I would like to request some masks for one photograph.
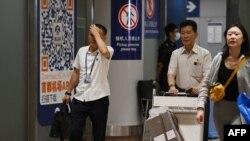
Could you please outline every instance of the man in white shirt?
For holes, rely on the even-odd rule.
[[[180,24],[180,34],[181,40],[184,46],[174,51],[173,52],[171,56],[168,72],[168,76],[169,92],[173,94],[177,94],[179,92],[184,92],[189,93],[193,95],[198,96],[199,91],[201,82],[204,78],[208,70],[209,72],[209,68],[211,61],[211,53],[206,49],[201,47],[195,43],[195,41],[198,35],[196,22],[192,20],[186,20]],[[203,141],[207,141],[208,133],[208,129],[209,107],[209,101],[206,107],[206,117],[204,125],[204,130]]]
[[[182,42],[184,46],[174,51],[173,52],[171,56],[168,72],[169,93],[170,92],[174,94],[175,94],[180,91],[184,91],[185,92],[187,91],[193,94],[198,94],[200,87],[200,83],[204,77],[206,72],[209,70],[209,66],[211,62],[211,53],[206,49],[201,47],[195,43],[196,37],[198,36],[197,29],[197,25],[194,21],[190,20],[186,20],[180,24],[180,33]]]
[[[70,141],[82,141],[83,134],[83,130],[85,125],[86,119],[89,116],[92,122],[93,134],[94,141],[105,141],[105,137],[107,120],[108,115],[109,101],[110,89],[107,77],[109,69],[110,62],[114,51],[112,47],[106,45],[105,41],[106,39],[107,29],[103,25],[99,24],[94,24],[90,26],[88,38],[89,44],[88,46],[82,47],[79,50],[76,56],[75,60],[73,64],[74,70],[71,77],[70,82],[63,98],[63,103],[69,103],[71,99],[70,97],[72,91],[77,84],[75,96],[73,96],[71,112],[72,119],[71,128]]]

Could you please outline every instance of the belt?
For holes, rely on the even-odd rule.
[[[179,86],[176,86],[176,90],[177,88],[179,92],[186,92],[186,90],[178,87]]]
[[[186,92],[188,94],[193,94],[191,93],[192,89],[193,88],[191,88],[187,90],[180,88],[177,86],[175,87],[177,88],[179,92]]]

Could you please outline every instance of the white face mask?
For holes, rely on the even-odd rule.
[[[175,41],[178,41],[180,38],[180,33],[178,32],[176,32],[175,39]]]

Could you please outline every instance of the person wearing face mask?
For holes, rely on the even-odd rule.
[[[225,33],[224,31],[225,44],[222,51],[217,54],[213,59],[209,72],[202,83],[198,98],[196,119],[198,123],[204,123],[204,107],[207,102],[208,94],[212,85],[216,83],[220,83],[224,85],[236,67],[241,61],[243,58],[247,60],[240,68],[234,76],[225,90],[225,95],[222,100],[214,103],[214,108],[213,112],[215,128],[216,128],[220,141],[224,141],[224,125],[235,124],[245,124],[241,117],[240,118],[240,113],[237,106],[237,97],[240,93],[245,92],[250,96],[250,58],[249,60],[250,53],[250,49],[249,38],[247,32],[244,27],[240,24],[232,24],[226,28]]]
[[[180,36],[179,32],[178,31],[178,27],[176,24],[172,23],[168,23],[164,29],[165,31],[166,39],[160,46],[158,50],[158,54],[157,71],[157,82],[158,82],[160,87],[160,91],[167,91],[168,89],[167,76],[167,72],[171,55],[174,50],[177,49],[176,41],[179,40]]]

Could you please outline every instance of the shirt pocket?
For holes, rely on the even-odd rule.
[[[203,75],[202,70],[202,65],[201,64],[197,64],[192,66],[194,67],[190,70],[192,70],[191,75],[193,77],[200,80],[201,78],[202,80],[202,73]]]

